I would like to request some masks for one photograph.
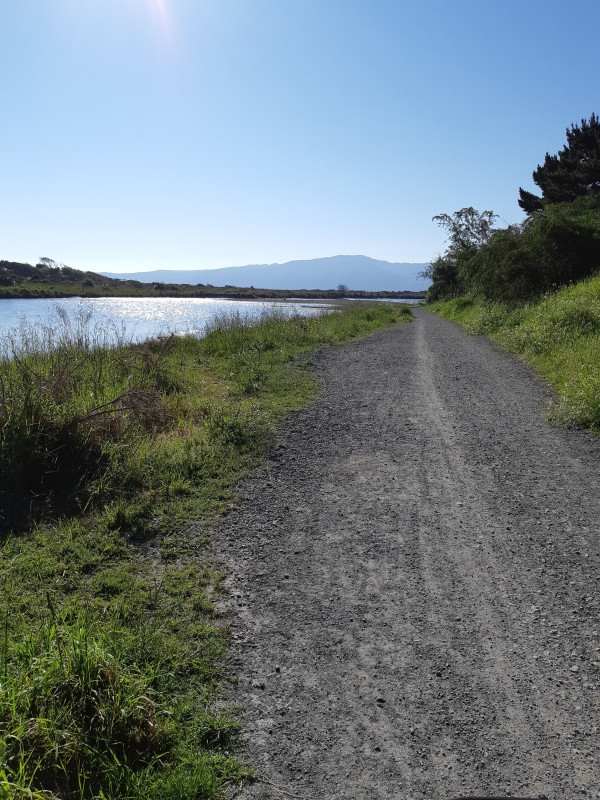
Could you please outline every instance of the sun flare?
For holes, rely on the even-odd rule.
[[[147,0],[149,9],[155,24],[162,38],[169,44],[173,44],[174,35],[172,11],[169,6],[169,0]]]

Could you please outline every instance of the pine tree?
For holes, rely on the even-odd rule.
[[[548,204],[572,201],[579,197],[590,195],[597,197],[600,203],[600,118],[593,113],[589,120],[581,119],[581,126],[573,125],[566,130],[567,144],[557,155],[546,155],[543,165],[539,165],[533,173],[533,180],[542,192],[541,197],[520,188],[519,206],[529,214],[542,210]]]

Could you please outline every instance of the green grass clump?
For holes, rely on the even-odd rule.
[[[431,308],[438,315],[458,321],[472,333],[488,335],[512,352],[522,357],[556,389],[560,401],[554,416],[566,424],[600,431],[600,276],[596,276],[545,296],[536,302],[513,304],[487,302],[479,298],[461,297],[433,304]]]
[[[206,560],[206,523],[228,510],[238,480],[257,460],[281,413],[306,405],[317,390],[312,375],[302,364],[315,347],[347,340],[412,316],[406,305],[360,304],[338,313],[305,318],[268,317],[253,327],[235,318],[219,321],[204,339],[168,337],[140,345],[110,347],[87,318],[72,323],[63,316],[53,330],[25,328],[21,339],[4,341],[5,356],[0,369],[0,798],[139,800],[215,800],[250,774],[233,756],[239,724],[233,711],[223,706],[223,680],[232,678],[226,667],[227,622],[215,601],[224,595],[222,574]]]

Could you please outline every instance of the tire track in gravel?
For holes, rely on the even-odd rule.
[[[231,574],[235,667],[239,680],[234,696],[246,709],[245,755],[270,783],[255,783],[241,793],[246,798],[283,797],[277,786],[302,798],[447,798],[457,795],[515,794],[561,798],[600,798],[599,722],[600,654],[598,592],[600,569],[599,446],[587,433],[551,428],[543,414],[550,396],[525,366],[481,338],[466,336],[460,327],[419,310],[412,324],[319,353],[314,362],[323,389],[315,406],[289,417],[264,470],[245,484],[242,499],[218,533],[219,557]]]

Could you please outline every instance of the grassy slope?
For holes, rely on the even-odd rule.
[[[307,404],[317,388],[309,371],[298,364],[314,347],[345,341],[411,316],[405,305],[357,304],[340,313],[315,318],[271,319],[252,329],[238,323],[224,324],[203,340],[173,339],[141,346],[104,349],[83,329],[64,327],[52,334],[53,348],[35,331],[28,331],[28,346],[0,365],[0,483],[3,537],[0,553],[0,797],[215,799],[247,774],[231,754],[238,724],[222,706],[220,686],[226,674],[227,622],[215,613],[214,600],[221,592],[221,575],[204,557],[204,524],[227,510],[241,474],[255,463],[281,414]]]
[[[553,293],[536,302],[520,304],[487,303],[477,298],[461,297],[448,301],[435,303],[429,308],[439,315],[459,322],[471,332],[487,335],[512,352],[520,356],[554,387],[560,400],[555,415],[564,424],[600,431],[600,275]]]

